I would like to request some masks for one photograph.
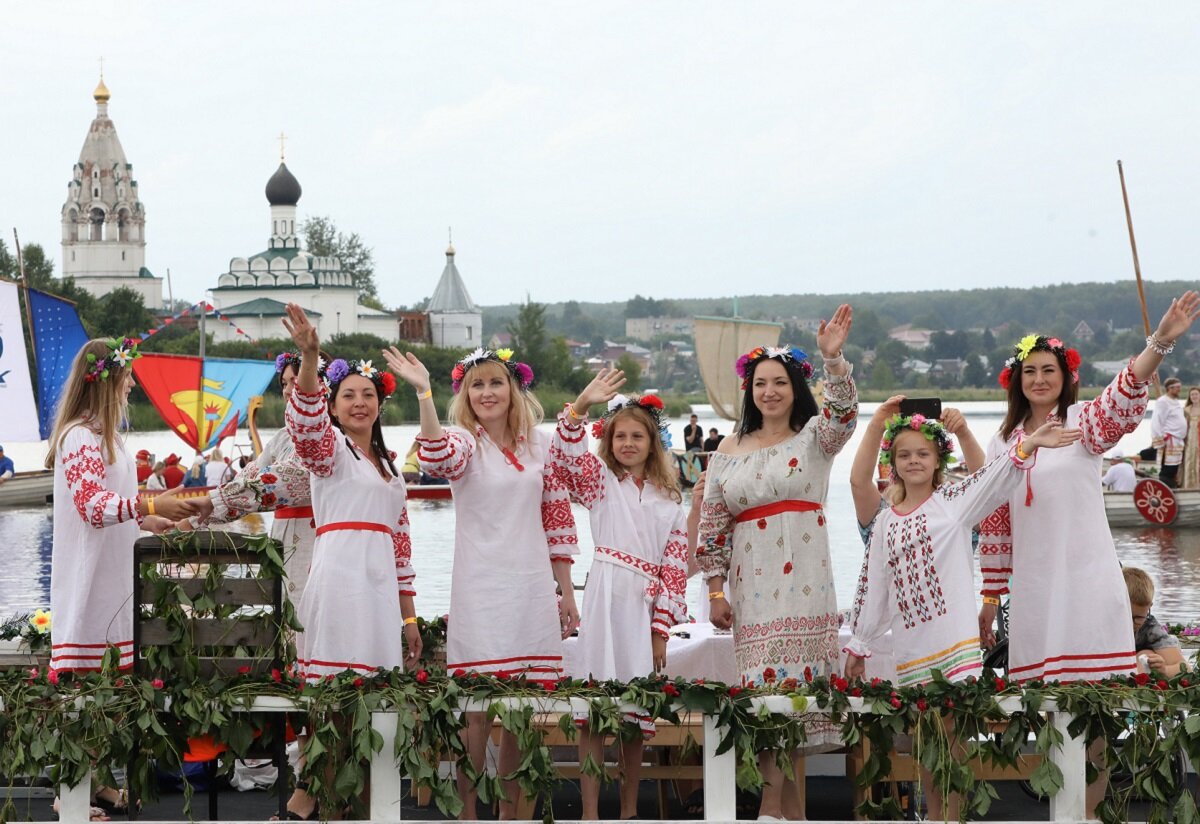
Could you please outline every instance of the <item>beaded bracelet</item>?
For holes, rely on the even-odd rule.
[[[1164,356],[1172,353],[1175,347],[1175,342],[1173,341],[1168,344],[1161,343],[1153,334],[1146,336],[1146,346],[1159,355]]]

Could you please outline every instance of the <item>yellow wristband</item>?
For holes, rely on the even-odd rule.
[[[150,496],[146,498],[147,506],[147,516],[156,516],[155,505],[155,500],[154,496]]]
[[[432,388],[431,388],[422,393],[420,392],[416,393],[417,400],[421,400],[433,397],[432,396]]]
[[[720,590],[714,591],[708,593],[709,600],[725,599],[725,593]]]
[[[574,409],[573,404],[568,404],[567,409],[568,412],[571,417],[576,420],[582,420],[582,416],[577,414]]]
[[[1000,606],[1000,599],[994,597],[988,596],[983,596],[982,600],[984,604],[991,605]]]
[[[406,625],[414,624],[418,623],[418,619],[415,617],[408,617],[403,619],[403,624]]]
[[[1030,454],[1026,454],[1022,449],[1023,441],[1019,441],[1016,447],[1016,454],[1019,459],[1023,461],[1028,460],[1031,456]]]

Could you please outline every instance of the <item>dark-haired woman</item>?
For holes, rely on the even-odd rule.
[[[300,461],[311,474],[311,500],[316,528],[312,567],[296,613],[304,629],[299,644],[298,666],[302,677],[312,681],[349,670],[365,673],[416,663],[421,647],[415,612],[409,524],[406,509],[406,487],[383,440],[379,417],[382,403],[395,390],[395,379],[366,361],[333,361],[325,372],[330,391],[328,398],[318,376],[319,343],[316,331],[298,305],[288,304],[284,323],[301,353],[300,371],[286,409],[286,423]],[[400,626],[408,649],[404,656]]]
[[[1080,430],[1083,438],[1072,446],[1042,454],[1012,498],[981,523],[980,561],[983,579],[980,633],[985,645],[994,643],[993,623],[1000,597],[1008,592],[1012,576],[1009,621],[1009,675],[1016,680],[1093,680],[1134,673],[1136,665],[1128,595],[1105,514],[1099,482],[1102,455],[1141,422],[1147,404],[1149,379],[1200,311],[1200,294],[1190,291],[1173,301],[1144,348],[1096,399],[1072,407],[1077,398],[1080,355],[1057,338],[1029,334],[1020,340],[998,378],[1008,392],[1008,412],[1000,430],[989,445],[988,460],[1010,449],[1025,434],[1052,420]],[[1095,806],[1103,796],[1104,782],[1099,780],[1088,789],[1088,816],[1094,817]]]
[[[712,624],[724,628],[733,627],[736,661],[744,683],[755,684],[836,674],[839,620],[823,509],[832,461],[849,439],[857,421],[857,396],[850,369],[841,352],[852,322],[851,306],[843,305],[820,328],[816,339],[824,360],[824,406],[819,409],[806,381],[813,371],[802,351],[787,347],[757,348],[737,362],[745,391],[741,419],[734,436],[725,438],[709,463],[699,536],[698,562],[708,583]],[[793,758],[796,778],[795,794],[789,793],[788,818],[803,817],[803,762],[798,753],[826,751],[842,744],[838,728],[826,720],[805,720],[806,742]],[[759,758],[765,781],[759,815],[776,818],[783,814],[783,776],[770,752]],[[728,603],[721,590],[729,579]]]

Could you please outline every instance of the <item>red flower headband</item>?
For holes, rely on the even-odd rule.
[[[1079,377],[1078,370],[1081,364],[1081,357],[1075,348],[1067,348],[1060,339],[1034,334],[1024,336],[1014,347],[1013,355],[1008,358],[998,376],[998,383],[1007,390],[1010,385],[1015,366],[1026,359],[1032,352],[1043,351],[1062,356],[1065,362],[1073,383],[1078,383]]]

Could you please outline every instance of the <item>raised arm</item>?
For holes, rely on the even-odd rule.
[[[436,441],[443,437],[444,431],[438,417],[436,407],[433,401],[429,371],[412,352],[402,353],[393,345],[382,352],[384,359],[395,374],[413,388],[418,399],[421,437],[427,440]]]
[[[841,304],[829,321],[822,321],[817,336],[818,345],[823,357],[826,380],[823,395],[823,408],[818,419],[818,442],[826,455],[831,457],[839,452],[849,440],[856,426],[858,401],[855,384],[851,376],[852,368],[842,355],[842,349],[852,324],[852,308],[847,304]]]
[[[889,398],[876,409],[865,430],[851,466],[850,480],[857,521],[861,528],[871,523],[880,507],[881,497],[875,478],[879,455],[879,449],[887,420],[899,412],[899,402],[905,399],[905,395],[896,395]]]
[[[1132,375],[1135,380],[1143,383],[1149,381],[1166,354],[1174,348],[1176,340],[1188,330],[1200,311],[1200,293],[1190,290],[1174,300],[1159,322],[1146,347],[1134,360],[1131,366]]]
[[[985,449],[978,441],[966,422],[965,416],[956,408],[944,408],[940,420],[946,430],[958,440],[958,444],[962,451],[964,458],[963,464],[965,469],[972,472],[983,466],[986,462]]]
[[[587,417],[574,415],[570,404],[558,416],[558,422],[549,449],[549,459],[551,468],[556,477],[566,488],[571,496],[589,510],[604,497],[604,467],[600,459],[588,450]]]

